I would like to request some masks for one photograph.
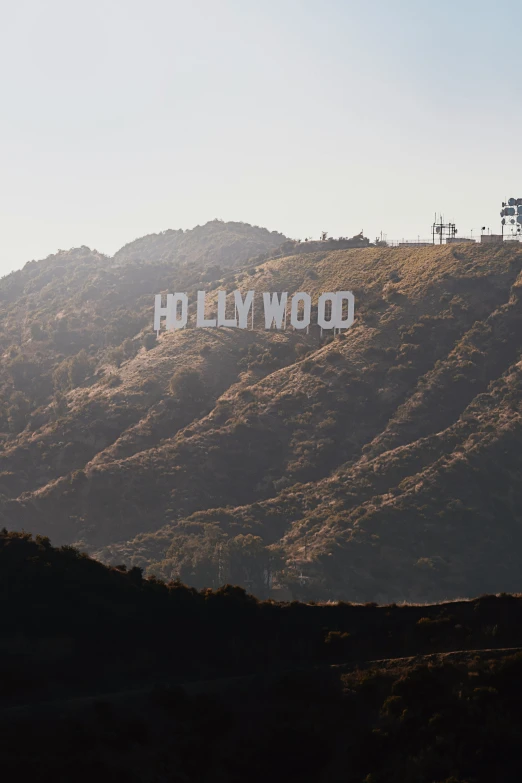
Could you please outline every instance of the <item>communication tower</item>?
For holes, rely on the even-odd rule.
[[[457,232],[456,225],[453,223],[445,223],[442,214],[437,219],[437,215],[435,212],[435,219],[432,228],[432,241],[434,245],[438,239],[439,245],[443,243],[444,238],[449,239],[455,239]]]
[[[507,202],[502,202],[502,209],[500,213],[502,229],[502,237],[504,237],[505,228],[508,228],[511,236],[520,236],[522,233],[522,198],[509,198]]]

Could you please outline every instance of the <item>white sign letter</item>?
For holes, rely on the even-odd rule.
[[[323,329],[331,329],[337,327],[337,294],[328,292],[330,293],[324,293],[319,297],[318,306],[318,324]],[[325,316],[326,302],[331,301],[331,315],[329,320],[326,320]]]
[[[252,305],[254,297],[254,291],[248,291],[243,302],[240,290],[236,290],[234,293],[234,298],[238,316],[238,324],[239,328],[243,329],[247,328],[247,322],[248,314]]]
[[[231,327],[237,327],[237,320],[235,316],[233,319],[226,319],[226,291],[220,290],[218,293],[218,297],[217,320],[218,326]]]
[[[278,299],[278,294],[263,293],[263,297],[265,318],[265,329],[271,329],[274,319],[277,330],[281,328],[286,308],[288,294],[285,292],[281,294],[281,300]]]
[[[303,292],[299,292],[294,295],[292,299],[291,310],[291,316],[290,321],[292,326],[296,329],[303,329],[309,327],[311,316],[311,298],[309,294]],[[302,300],[304,307],[303,320],[298,320],[299,304]]]
[[[159,334],[161,323],[161,317],[166,317],[166,329],[169,330],[173,329],[174,319],[175,315],[174,296],[171,294],[167,294],[167,300],[166,307],[162,307],[162,297],[159,293],[155,298],[154,325],[154,330]]]
[[[197,327],[216,327],[216,319],[205,319],[205,298],[206,294],[205,291],[197,291]]]
[[[348,291],[342,291],[337,293],[337,320],[335,326],[340,329],[344,328],[348,328],[354,323],[354,296],[352,292]],[[348,307],[347,318],[343,320],[343,303],[346,299],[348,303]]]

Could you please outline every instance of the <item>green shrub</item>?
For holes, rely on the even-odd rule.
[[[144,336],[143,341],[143,345],[147,351],[148,351],[155,347],[157,343],[157,337],[155,332],[149,332]]]
[[[169,389],[172,395],[178,398],[182,404],[199,403],[206,399],[207,393],[200,373],[196,370],[185,368],[181,368],[174,373],[169,385]]]

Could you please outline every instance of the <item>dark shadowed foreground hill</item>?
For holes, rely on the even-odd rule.
[[[433,781],[444,783],[517,783],[521,774],[522,599],[517,595],[483,596],[475,600],[423,606],[315,605],[260,602],[237,587],[200,591],[143,577],[139,569],[109,568],[66,546],[56,550],[47,539],[0,531],[0,666],[0,757],[5,780],[149,783],[153,781],[247,781],[285,780],[306,783],[415,783]]]
[[[185,261],[145,259],[146,238],[116,262],[85,251],[41,262],[0,282],[0,296],[8,303],[4,318],[2,380],[5,399],[0,467],[1,517],[7,526],[51,535],[56,543],[75,543],[108,562],[123,562],[203,588],[233,581],[264,597],[278,585],[298,597],[380,601],[428,600],[520,589],[522,569],[521,417],[522,255],[517,242],[498,247],[446,246],[416,249],[368,248],[318,252],[270,258],[271,246],[237,272],[235,259],[226,273]],[[153,295],[161,291],[188,291],[193,302],[196,289],[206,288],[213,310],[216,290],[309,291],[315,304],[321,291],[353,290],[356,300],[355,326],[335,339],[311,327],[310,334],[265,331],[260,307],[256,309],[255,330],[191,329],[153,339]],[[154,235],[150,251],[163,258],[162,236]]]

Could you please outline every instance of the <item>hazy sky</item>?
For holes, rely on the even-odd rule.
[[[463,235],[484,225],[498,230],[501,201],[508,196],[522,196],[517,134],[522,123],[521,80],[522,50],[513,5],[481,0],[292,0],[46,0],[2,0],[0,32],[0,275],[61,249],[86,245],[110,254],[132,239],[169,228],[189,228],[212,219],[239,220],[279,230],[294,238],[317,237],[322,229],[335,236],[365,232],[372,240],[382,229],[390,239],[428,237],[434,211],[443,211]]]

